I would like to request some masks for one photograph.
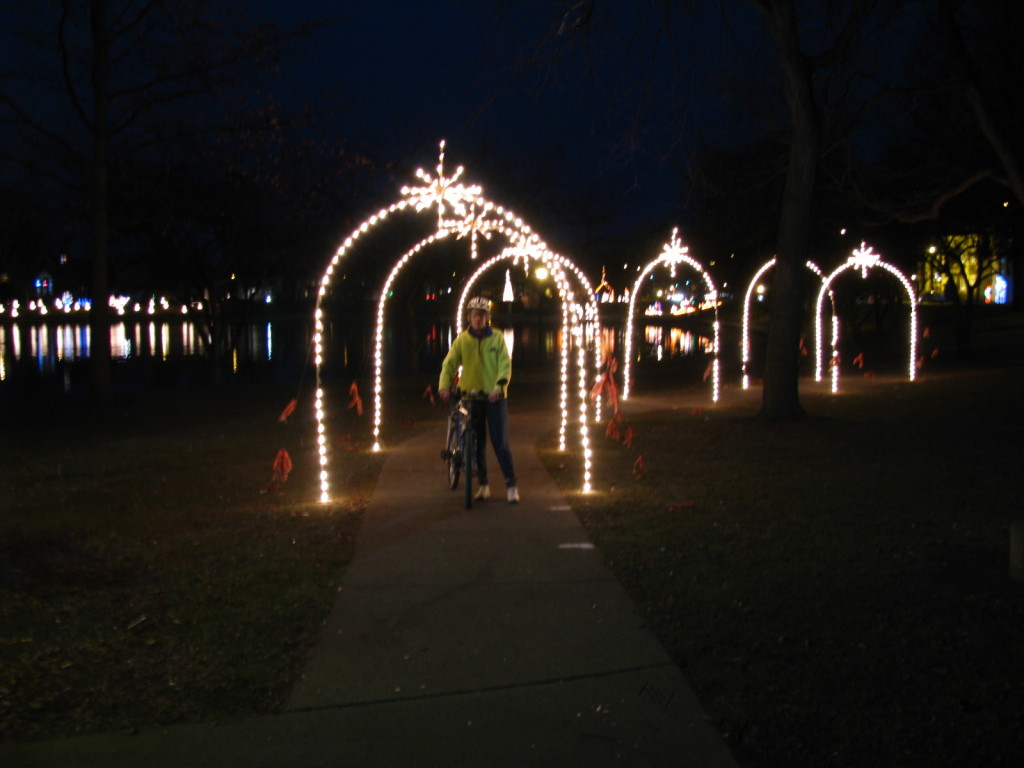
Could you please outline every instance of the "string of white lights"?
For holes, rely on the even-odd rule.
[[[745,391],[749,386],[750,338],[750,317],[751,297],[756,292],[760,293],[763,289],[759,282],[762,276],[777,263],[774,256],[759,268],[749,283],[744,296],[741,338],[741,345],[742,387]],[[824,275],[819,266],[809,259],[805,264],[808,269],[818,276],[819,280],[824,280]]]
[[[578,338],[578,360],[580,380],[579,397],[581,418],[580,429],[580,441],[584,459],[582,492],[590,492],[591,462],[592,455],[589,446],[587,388],[586,377],[586,353],[582,319],[583,309],[573,301],[573,293],[564,266],[572,264],[566,259],[532,243],[529,247],[511,246],[482,264],[467,280],[456,310],[456,323],[461,333],[461,320],[464,315],[464,308],[479,278],[496,264],[511,259],[514,265],[521,259],[526,267],[534,261],[544,265],[555,278],[563,313],[562,343],[560,347],[561,358],[560,399],[561,414],[559,436],[559,451],[567,450],[566,435],[568,424],[568,388],[569,350],[564,342],[569,336],[564,325],[567,308],[572,308],[572,338]],[[589,296],[593,296],[584,277],[582,288]],[[573,271],[577,278],[582,276],[578,269]]]
[[[908,376],[909,381],[914,381],[916,377],[917,343],[917,301],[914,289],[910,281],[897,267],[882,260],[881,256],[862,242],[844,264],[835,269],[823,282],[817,298],[815,314],[816,350],[815,381],[820,382],[823,377],[824,353],[824,337],[822,323],[822,313],[825,297],[831,295],[831,284],[841,274],[851,269],[859,270],[863,279],[866,279],[868,272],[873,269],[881,269],[893,275],[902,285],[906,293],[910,310],[909,325],[909,353]],[[831,331],[831,348],[830,365],[832,384],[832,392],[838,392],[840,363],[839,350],[839,326],[838,317],[833,303]]]
[[[408,261],[426,247],[450,235],[450,230],[441,229],[416,244],[395,263],[386,279],[378,299],[378,306],[376,318],[374,361],[375,359],[374,396],[373,451],[377,452],[381,450],[380,439],[380,429],[382,421],[383,363],[384,318],[387,299],[396,278]]]
[[[418,213],[437,206],[438,230],[409,249],[393,266],[379,295],[375,339],[373,451],[381,450],[380,437],[383,385],[382,371],[384,312],[391,287],[404,266],[424,248],[445,237],[470,238],[471,258],[476,258],[478,236],[489,239],[492,233],[500,232],[517,248],[526,248],[543,254],[563,299],[562,370],[561,404],[563,416],[562,447],[564,451],[564,426],[567,421],[567,388],[570,326],[570,308],[577,307],[566,271],[573,273],[591,301],[585,312],[598,324],[596,301],[589,282],[578,267],[563,257],[553,253],[522,219],[513,212],[484,199],[480,187],[456,183],[463,172],[461,165],[450,178],[445,176],[444,165],[445,141],[440,144],[439,160],[434,177],[418,168],[416,175],[423,186],[400,188],[404,199],[378,211],[363,222],[345,239],[334,255],[321,279],[316,301],[313,342],[316,371],[315,411],[320,479],[320,501],[326,503],[331,497],[326,428],[326,396],[322,380],[322,366],[324,358],[324,323],[323,300],[328,294],[336,267],[362,236],[385,221],[394,213],[409,209]],[[584,458],[584,491],[590,491],[590,453],[588,437],[585,374],[581,372],[581,441]],[[600,370],[599,333],[595,333],[595,367]],[[467,294],[465,290],[459,304],[459,318]],[[585,353],[581,352],[581,365],[585,360]]]
[[[673,271],[678,264],[686,264],[696,270],[703,280],[706,288],[705,300],[711,302],[714,311],[712,351],[713,355],[711,376],[712,382],[712,401],[717,402],[719,398],[720,379],[719,375],[720,327],[718,317],[718,293],[713,281],[703,265],[688,255],[688,246],[682,245],[678,233],[678,228],[674,228],[669,242],[664,245],[662,253],[643,268],[633,286],[630,297],[625,338],[625,357],[623,371],[622,399],[627,400],[631,392],[630,384],[633,355],[632,349],[636,303],[643,280],[659,265],[665,265]]]
[[[322,302],[329,289],[335,269],[341,259],[365,233],[385,220],[394,213],[405,209],[409,204],[408,200],[401,200],[374,214],[359,225],[343,242],[334,255],[321,279],[314,315],[314,360],[316,371],[316,384],[314,409],[316,421],[320,487],[320,502],[325,503],[330,501],[330,487],[328,465],[328,455],[325,423],[326,419],[325,396],[321,376],[321,369],[323,361],[323,334],[324,330]]]

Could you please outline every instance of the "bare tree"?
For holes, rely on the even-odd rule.
[[[837,124],[841,101],[861,98],[848,83],[835,75],[850,67],[850,58],[863,38],[864,28],[877,4],[876,0],[856,0],[850,3],[800,2],[793,0],[752,0],[732,6],[743,19],[743,31],[733,27],[735,34],[753,37],[740,5],[757,10],[776,52],[781,76],[781,96],[787,114],[785,179],[777,209],[776,252],[778,258],[774,283],[761,416],[769,420],[799,419],[803,414],[798,391],[799,342],[803,317],[804,265],[810,254],[812,226],[826,120]],[[657,46],[668,46],[676,79],[685,68],[685,60],[676,44],[680,28],[676,16],[698,25],[707,22],[707,6],[690,0],[661,0],[644,7],[655,11],[645,15],[638,10],[635,29],[617,32],[627,38],[626,54],[657,61],[652,51]],[[549,62],[565,57],[572,41],[578,39],[585,50],[590,43],[590,30],[598,26],[599,10],[617,4],[595,0],[557,3],[560,13],[557,29],[543,48]],[[742,75],[763,84],[762,69],[751,59]],[[633,88],[661,93],[666,84],[653,81],[633,84]],[[685,123],[677,114],[668,121],[680,127],[673,143],[681,146]],[[845,111],[855,122],[857,107],[846,104]],[[643,140],[642,131],[636,131],[629,139]],[[640,35],[643,25],[654,34]],[[662,103],[677,106],[673,99],[665,98]]]
[[[309,33],[311,26],[283,33],[271,23],[254,24],[240,12],[240,4],[188,0],[62,0],[50,6],[22,2],[7,8],[7,42],[24,54],[16,69],[8,73],[0,89],[0,104],[25,127],[25,144],[35,151],[14,154],[33,165],[33,171],[74,192],[90,212],[92,275],[91,349],[93,394],[104,400],[111,396],[109,292],[112,249],[120,198],[114,193],[119,175],[131,172],[131,160],[141,156],[158,157],[170,152],[181,137],[239,129],[233,121],[244,95],[259,98],[254,79],[273,70],[284,45]]]
[[[931,223],[950,234],[965,231],[963,221],[950,221],[950,211],[965,201],[988,196],[991,210],[974,212],[974,226],[986,229],[996,220],[1019,215],[1024,206],[1024,144],[1020,139],[1024,118],[1024,52],[1019,45],[1024,26],[1018,3],[1007,0],[919,0],[919,13],[928,25],[906,66],[905,83],[895,96],[903,100],[912,119],[910,137],[871,172],[860,192],[872,210],[888,219],[906,224]],[[961,303],[963,320],[969,328],[973,301]],[[1016,205],[1004,205],[1007,198],[993,194],[998,185],[1004,187]],[[1021,273],[1020,252],[1015,249],[1015,274]],[[1017,291],[1014,298],[1018,306],[1023,299]],[[954,253],[949,264],[958,262]],[[962,332],[959,339],[970,342]],[[963,218],[958,211],[952,218]]]
[[[1020,35],[1024,30],[1019,3],[997,0],[993,2],[978,2],[971,0],[938,0],[934,17],[944,49],[944,56],[954,77],[954,84],[962,93],[973,114],[978,128],[991,148],[1004,175],[1004,182],[1012,191],[1019,205],[1024,206],[1024,176],[1019,138],[1022,116],[1019,98],[1022,82],[1020,71]]]

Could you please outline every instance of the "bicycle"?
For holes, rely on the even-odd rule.
[[[475,394],[453,389],[448,419],[445,447],[441,452],[441,457],[446,464],[449,489],[457,490],[460,474],[464,474],[465,508],[471,510],[473,503],[473,472],[476,453],[476,436],[471,424],[471,402]]]

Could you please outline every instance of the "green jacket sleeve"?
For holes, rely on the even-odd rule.
[[[502,333],[498,332],[496,335],[500,341],[497,359],[497,367],[495,379],[496,385],[501,387],[503,396],[507,396],[507,388],[511,378],[511,361],[507,346]]]
[[[460,342],[463,336],[458,336],[449,349],[443,361],[439,378],[438,387],[438,391],[450,388],[461,364],[462,355]]]

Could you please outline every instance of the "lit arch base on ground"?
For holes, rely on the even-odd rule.
[[[367,232],[378,227],[395,214],[407,210],[418,213],[436,208],[438,225],[435,233],[422,240],[405,253],[392,268],[379,299],[376,335],[376,372],[374,384],[374,450],[380,450],[379,435],[381,408],[382,381],[380,364],[383,334],[383,311],[388,290],[405,264],[425,247],[449,236],[469,240],[471,257],[476,259],[479,238],[489,239],[494,232],[503,233],[514,245],[548,251],[542,240],[514,213],[485,199],[479,186],[470,186],[457,182],[464,169],[460,166],[451,177],[445,176],[444,165],[445,142],[441,141],[436,176],[417,169],[416,175],[422,185],[401,188],[402,199],[370,216],[348,235],[334,254],[321,279],[316,301],[313,342],[316,375],[315,408],[321,503],[331,501],[328,443],[326,433],[326,404],[321,372],[324,356],[324,318],[322,305],[337,266]]]
[[[598,312],[589,281],[576,265],[562,256],[533,246],[527,247],[511,246],[483,263],[466,283],[456,309],[456,330],[461,333],[465,306],[479,277],[498,263],[510,260],[515,264],[521,259],[525,267],[534,261],[545,265],[554,278],[560,299],[562,314],[562,329],[560,349],[560,406],[559,451],[566,450],[567,431],[569,422],[570,339],[575,348],[578,379],[578,419],[581,449],[583,458],[583,475],[582,492],[591,491],[592,455],[589,439],[588,391],[586,351],[590,340],[596,361],[596,367],[600,369]],[[581,292],[590,299],[590,304],[583,306],[576,302],[570,273],[576,278]]]
[[[655,267],[662,265],[669,267],[673,274],[677,265],[685,264],[693,268],[701,275],[706,287],[706,299],[712,302],[714,309],[713,332],[713,356],[711,376],[712,382],[712,401],[717,402],[719,398],[719,368],[720,332],[717,291],[710,276],[700,263],[688,255],[688,247],[682,245],[678,235],[678,229],[674,228],[669,242],[664,245],[662,253],[644,267],[633,286],[630,297],[625,338],[625,357],[623,371],[622,399],[627,400],[631,393],[631,367],[632,369],[635,306],[642,282]]]
[[[742,388],[745,390],[749,388],[749,373],[748,366],[750,359],[750,339],[749,320],[751,299],[762,276],[776,264],[778,258],[774,257],[759,268],[749,283],[744,299],[742,322],[741,356],[742,372]],[[819,266],[809,259],[805,264],[807,268],[815,274],[820,280],[824,281],[824,275]]]
[[[815,381],[820,382],[823,376],[824,340],[822,311],[826,295],[831,295],[830,286],[837,276],[850,269],[860,270],[862,278],[866,278],[869,269],[883,269],[898,279],[905,289],[910,310],[909,327],[909,350],[908,379],[914,382],[916,373],[917,327],[917,301],[913,287],[904,274],[896,267],[881,260],[880,256],[862,242],[860,248],[856,249],[846,262],[835,270],[824,280],[818,295],[815,314],[816,326],[816,356]],[[840,371],[838,347],[839,337],[839,324],[837,315],[833,310],[831,318],[831,354],[829,364],[832,382],[831,387],[832,392],[838,392]]]

